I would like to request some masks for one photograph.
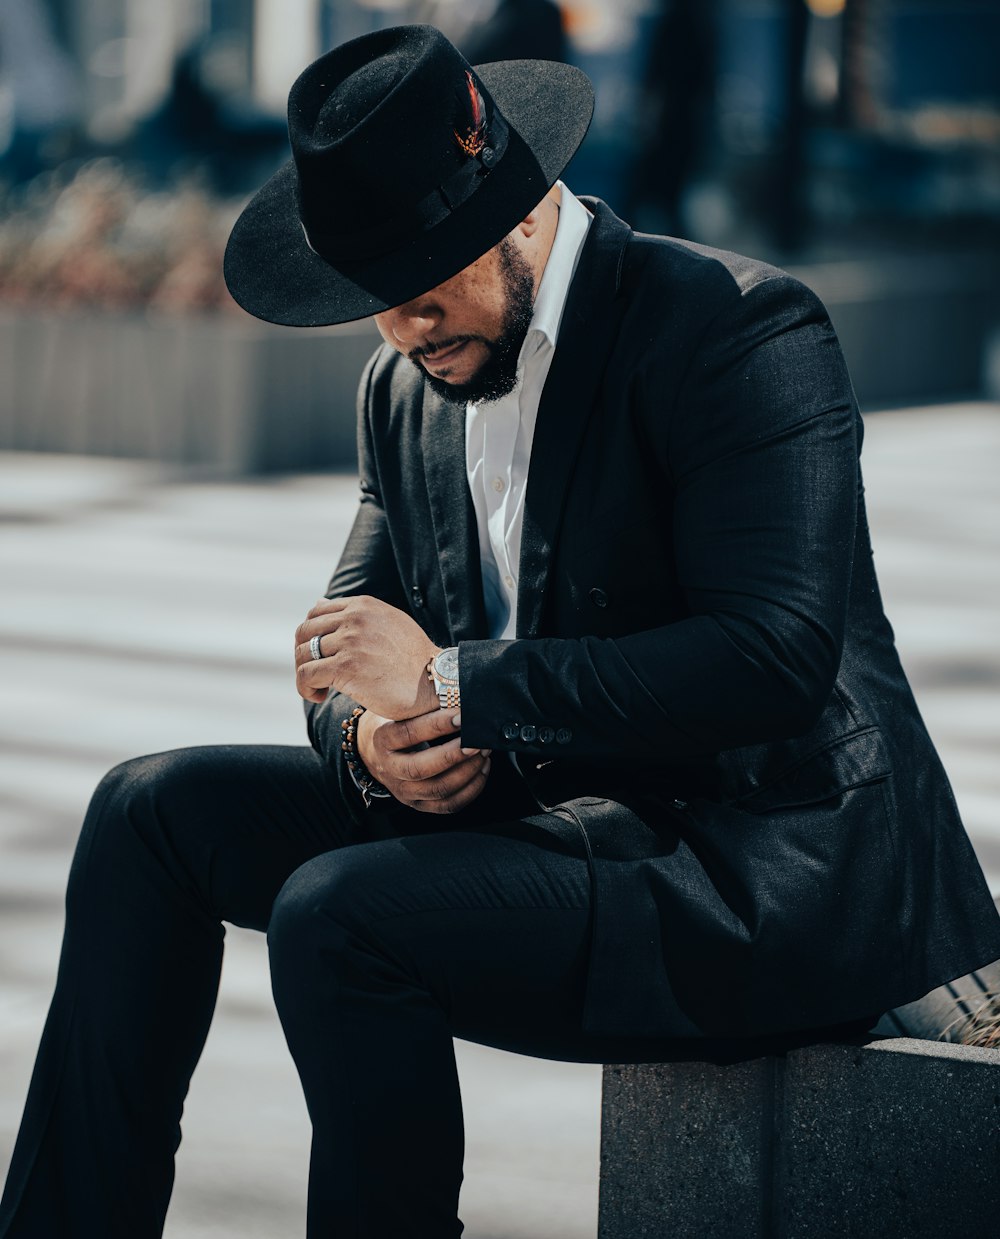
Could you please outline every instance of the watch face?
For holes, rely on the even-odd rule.
[[[442,680],[457,680],[459,671],[457,648],[453,647],[444,650],[435,657],[434,664],[434,670],[437,677]]]

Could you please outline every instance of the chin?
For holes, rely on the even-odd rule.
[[[446,380],[440,376],[435,376],[423,371],[425,381],[435,393],[447,401],[459,405],[465,405],[469,403],[485,403],[497,400],[513,391],[516,385],[516,370],[512,371],[509,376],[486,372],[485,368],[462,381]]]

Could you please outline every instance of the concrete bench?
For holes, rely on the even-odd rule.
[[[992,1239],[1000,1230],[1000,1051],[907,1036],[851,1044],[824,1044],[724,1067],[694,1062],[633,1066],[609,1065],[604,1068],[599,1239],[831,1239],[834,1235],[862,1239]],[[891,1014],[895,1030],[921,1027],[924,1035],[938,1035],[987,987],[1000,991],[1000,963]]]
[[[0,450],[56,451],[140,458],[200,467],[211,475],[234,476],[269,471],[356,467],[356,389],[361,370],[380,338],[370,322],[304,331],[261,323],[244,315],[161,316],[30,311],[0,306]]]

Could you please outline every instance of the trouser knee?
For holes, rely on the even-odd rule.
[[[399,979],[399,966],[387,953],[377,933],[377,919],[384,906],[387,876],[380,872],[380,861],[391,844],[368,843],[325,853],[300,866],[284,884],[273,904],[267,935],[274,994],[279,1010],[310,1005],[310,996],[322,994],[322,1002],[372,991]]]
[[[186,749],[132,759],[113,768],[103,777],[91,799],[71,867],[66,901],[70,910],[83,887],[109,880],[109,897],[124,883],[137,881],[150,854],[169,858],[173,865],[183,858],[188,840],[197,838],[193,805],[197,797],[197,787],[188,787],[191,762]]]
[[[98,784],[88,806],[70,876],[70,887],[80,880],[89,863],[97,856],[98,862],[118,850],[121,835],[132,833],[136,818],[148,810],[152,789],[157,777],[157,758],[141,757],[121,763],[110,770]]]

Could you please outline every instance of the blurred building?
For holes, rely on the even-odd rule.
[[[558,0],[534,0],[546,47],[559,47],[590,74],[598,86],[598,107],[592,132],[571,171],[573,182],[633,210],[638,223],[656,227],[676,218],[701,240],[732,242],[756,219],[766,240],[778,245],[801,240],[811,217],[837,227],[884,216],[911,220],[1000,217],[1000,0]],[[371,30],[401,21],[433,19],[471,51],[490,44],[485,35],[532,11],[532,0],[172,0],[0,0],[0,150],[13,144],[19,111],[32,131],[75,128],[78,150],[115,150],[169,167],[183,146],[203,144],[202,157],[230,150],[232,165],[222,178],[230,189],[253,185],[263,158],[278,159],[287,89],[302,66],[326,48]],[[677,163],[676,176],[649,175],[656,160]],[[214,126],[224,139],[213,147],[203,131]]]
[[[253,330],[279,350],[277,331],[217,320],[234,307],[221,279],[222,249],[241,200],[287,157],[284,114],[288,88],[304,65],[326,49],[380,27],[432,17],[474,58],[500,55],[504,47],[567,58],[588,72],[598,91],[594,124],[565,178],[573,189],[605,198],[639,229],[666,230],[777,261],[814,287],[829,308],[866,404],[996,389],[1000,343],[1000,0],[172,0],[0,0],[0,341],[19,362],[0,384],[0,423],[8,446],[187,456],[202,450],[201,405],[183,387],[188,375],[208,373],[236,375],[228,400],[245,464],[258,441],[269,467],[290,467],[287,396],[266,384],[285,373],[298,376],[305,460],[326,459],[311,428],[324,427],[333,384],[341,382],[345,442],[353,442],[353,379],[372,343],[364,328],[337,337],[354,356],[342,361],[298,332],[281,338],[282,359],[264,353]],[[95,307],[119,315],[141,334],[144,314],[172,316],[153,345],[121,349],[124,328],[113,323],[101,348],[91,345]],[[128,438],[138,419],[118,416],[136,390],[149,393],[150,418],[141,444]],[[18,377],[69,355],[65,382],[22,383]],[[142,377],[118,363],[123,357],[179,360]],[[250,408],[244,380],[252,365],[265,367]],[[302,379],[317,351],[336,372]],[[538,14],[537,38],[509,36]],[[193,314],[212,318],[212,334],[184,323]],[[181,353],[205,344],[205,357]],[[253,361],[233,360],[245,345]]]

